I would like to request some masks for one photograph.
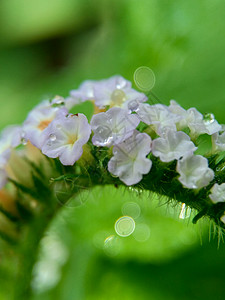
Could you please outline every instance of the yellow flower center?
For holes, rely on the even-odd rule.
[[[46,119],[48,120],[44,120],[39,123],[38,128],[38,129],[42,131],[46,128],[47,128],[47,127],[51,122],[53,120]]]

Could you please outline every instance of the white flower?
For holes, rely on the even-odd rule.
[[[205,114],[205,115],[203,119],[203,120],[205,127],[205,133],[206,133],[210,135],[211,135],[218,132],[222,130],[222,126],[218,123],[213,114]]]
[[[11,154],[11,150],[21,144],[22,130],[23,129],[19,126],[15,125],[12,125],[7,127],[2,131],[0,139],[0,188],[1,188],[6,184],[7,180],[7,174],[5,170],[6,166]]]
[[[218,133],[214,133],[212,136],[212,144],[213,148],[217,151],[225,151],[225,131],[220,134]]]
[[[177,166],[177,171],[180,175],[179,180],[182,183],[184,187],[191,189],[198,189],[208,185],[213,179],[214,178],[214,174],[213,170],[208,167],[208,160],[204,157],[200,155],[193,155],[191,156],[183,157],[182,159],[178,161]]]
[[[169,111],[168,107],[164,105],[160,104],[151,105],[147,104],[141,103],[138,110],[137,109],[137,113],[140,118],[140,120],[149,125],[153,125],[157,134],[161,136],[165,133],[165,130],[170,129],[174,131],[176,131],[176,124],[181,118],[181,117]]]
[[[91,120],[91,127],[94,133],[92,140],[93,144],[97,146],[103,146],[110,147],[111,145],[115,145],[120,143],[129,137],[133,134],[134,130],[138,125],[140,121],[137,116],[133,114],[129,114],[127,110],[117,107],[113,107],[106,112],[102,112],[93,116]]]
[[[221,126],[216,120],[213,114],[207,114],[204,116],[195,108],[191,108],[187,110],[184,109],[178,104],[173,100],[171,100],[170,103],[169,110],[173,113],[179,115],[181,118],[179,122],[177,124],[178,129],[184,129],[185,127],[189,127],[192,136],[196,137],[200,135],[205,133],[209,135],[211,135],[221,130]]]
[[[147,134],[143,133],[135,132],[131,137],[113,148],[113,156],[110,160],[108,164],[108,168],[109,172],[118,177],[127,185],[132,185],[137,183],[142,180],[142,175],[146,174],[150,171],[152,164],[151,160],[147,159],[146,157],[149,153],[151,149],[151,138]]]
[[[110,78],[98,81],[92,80],[88,80],[83,82],[77,90],[72,90],[70,93],[70,97],[66,98],[66,107],[69,109],[75,105],[81,102],[88,100],[95,100],[95,105],[101,108],[105,108],[106,106],[113,107],[117,107],[128,108],[128,104],[133,101],[142,102],[147,100],[145,94],[139,92],[131,88],[131,82],[128,81],[121,76],[116,75]]]
[[[92,80],[86,80],[79,86],[78,90],[71,90],[70,92],[70,96],[76,99],[80,99],[82,103],[83,102],[87,100],[94,100],[94,87],[97,82],[98,81]]]
[[[23,129],[25,134],[25,138],[30,140],[31,143],[36,147],[40,149],[41,149],[44,143],[45,143],[46,137],[45,132],[48,126],[53,120],[61,115],[65,115],[68,113],[67,108],[55,106],[57,107],[52,106],[50,102],[48,100],[44,101],[33,109],[28,115],[28,116],[23,125]]]
[[[141,102],[145,102],[147,99],[146,95],[135,90],[131,88],[131,82],[130,82],[126,80],[121,76],[114,76],[108,79],[102,80],[94,84],[94,94],[95,104],[99,107],[101,108],[106,106],[115,107],[121,107],[127,109],[129,103],[135,100],[139,103]]]
[[[91,132],[91,128],[85,115],[81,114],[73,115],[71,114],[67,116],[62,115],[53,121],[44,133],[44,137],[45,141],[41,151],[48,157],[55,158],[59,157],[59,159],[63,165],[72,165],[82,156],[83,152],[83,145],[86,144],[89,139]]]
[[[10,125],[3,130],[0,137],[0,168],[4,166],[7,162],[10,156],[11,150],[21,144],[21,140],[23,132],[22,131],[22,127],[20,126],[14,125]]]
[[[177,115],[180,116],[180,120],[176,123],[178,129],[181,130],[187,127],[187,115],[188,115],[186,110],[179,105],[176,101],[172,100],[171,100],[168,108],[172,113]]]
[[[225,202],[225,183],[220,184],[220,185],[216,183],[215,183],[211,189],[211,195],[210,193],[209,197],[212,201],[213,203],[224,202]]]
[[[221,125],[219,125],[217,121],[214,118],[210,120],[208,118],[204,119],[202,114],[199,112],[194,108],[191,108],[187,110],[187,119],[186,117],[187,124],[190,129],[191,133],[191,135],[196,137],[200,135],[205,133],[211,135],[221,130]]]
[[[155,139],[152,143],[152,152],[154,156],[159,157],[161,161],[165,162],[169,162],[182,157],[193,154],[193,153],[197,148],[192,141],[191,141],[189,136],[183,132],[180,131],[178,132],[167,130],[165,135],[166,136]]]
[[[97,81],[91,80],[86,80],[81,84],[77,90],[71,90],[70,92],[70,96],[65,99],[65,104],[67,109],[71,109],[74,106],[88,100],[94,100],[94,85],[95,85]]]

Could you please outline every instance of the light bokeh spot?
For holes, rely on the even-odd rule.
[[[119,253],[121,249],[121,243],[120,239],[117,236],[113,235],[109,235],[104,241],[104,246],[103,248],[106,255],[113,257],[119,254]]]
[[[148,225],[146,224],[137,224],[135,231],[133,235],[135,239],[139,242],[145,242],[149,239],[150,235],[150,229]]]
[[[133,219],[137,219],[140,215],[141,213],[141,209],[139,205],[137,203],[133,202],[128,202],[123,205],[121,210],[122,210],[123,215],[128,215],[132,217]]]
[[[115,230],[118,235],[122,237],[126,237],[130,235],[134,232],[135,228],[135,222],[133,218],[129,216],[122,216],[124,217],[120,217],[115,223]]]
[[[149,91],[154,87],[155,83],[155,75],[153,71],[149,68],[145,66],[142,66],[135,70],[134,75],[134,81],[136,85],[140,90],[145,91]]]

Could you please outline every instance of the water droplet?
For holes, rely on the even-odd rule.
[[[147,91],[151,90],[154,87],[155,83],[155,76],[153,71],[149,68],[145,66],[140,66],[134,73],[134,79],[135,83],[140,90]]]
[[[118,235],[122,237],[126,237],[130,235],[134,232],[135,228],[135,222],[133,218],[128,216],[122,216],[124,217],[120,217],[115,223],[115,230]]]
[[[98,144],[100,146],[108,146],[112,143],[113,139],[112,133],[111,129],[107,126],[98,126],[96,130],[95,129],[95,134],[96,144]]]
[[[211,113],[207,113],[204,115],[204,119],[202,120],[204,120],[204,124],[207,125],[208,125],[212,124],[215,120],[215,116]]]
[[[58,124],[57,123],[56,128],[60,130],[61,128],[62,130],[62,125],[60,124]]]
[[[65,105],[65,102],[63,97],[59,96],[55,96],[52,100],[51,102],[51,106],[54,107],[61,107]]]
[[[25,137],[22,137],[21,140],[21,144],[23,145],[27,145],[28,141]]]
[[[191,212],[191,208],[185,205],[187,204],[183,203],[181,205],[181,210],[179,216],[180,219],[185,219],[190,217]]]
[[[129,190],[138,194],[138,195],[142,193],[142,190],[136,189],[138,188],[129,187],[128,190]],[[129,174],[128,175],[129,177]]]
[[[128,109],[132,112],[137,112],[139,108],[139,102],[137,100],[133,100],[129,102],[128,105]]]
[[[52,134],[50,134],[49,138],[52,142],[56,140],[56,135]]]
[[[124,215],[128,215],[135,219],[136,219],[140,216],[141,212],[140,206],[137,203],[133,202],[129,202],[125,203],[122,207],[122,212]]]
[[[187,204],[183,203],[182,202],[181,209],[179,217],[180,219],[184,219],[185,217],[186,205]]]
[[[115,89],[111,95],[111,101],[114,103],[111,103],[115,106],[121,106],[123,103],[124,102],[126,101],[126,95],[124,91],[120,89],[116,89],[116,91]]]
[[[127,81],[125,79],[121,78],[118,79],[120,80],[116,83],[116,87],[117,89],[121,89],[125,88],[126,84],[127,86]]]
[[[135,227],[135,231],[133,235],[135,239],[139,242],[144,242],[148,240],[150,236],[150,229],[148,225],[146,224],[137,224],[136,229]]]

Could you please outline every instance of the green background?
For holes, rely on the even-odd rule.
[[[38,0],[1,0],[0,5],[0,128],[10,124],[18,124],[22,123],[30,109],[41,100],[52,94],[67,96],[70,90],[77,88],[84,79],[100,79],[119,74],[132,81],[134,72],[140,66],[148,66],[155,72],[156,82],[153,91],[163,103],[168,104],[170,99],[174,99],[186,108],[194,106],[203,113],[210,112],[214,114],[219,122],[224,123],[224,114],[225,42],[224,37],[225,25],[224,20],[225,2],[221,0],[190,0],[186,1],[146,0],[137,1],[131,0],[110,1],[98,0]],[[65,207],[49,229],[42,243],[39,262],[35,267],[33,284],[34,299],[84,300],[105,299],[111,300],[130,299],[170,300],[177,299],[224,299],[225,295],[224,277],[225,257],[225,248],[222,243],[217,251],[217,237],[209,243],[209,234],[208,221],[192,226],[190,219],[178,220],[180,207],[168,207],[154,195],[145,194],[139,195],[135,192],[106,187],[85,192],[81,201],[82,205],[72,202],[72,207]],[[150,230],[150,237],[145,242],[138,242],[134,234],[125,238],[115,236],[114,223],[122,214],[121,209],[126,202],[136,202],[141,210],[141,214],[136,220],[136,225],[145,224]],[[0,270],[0,299],[9,299],[13,284],[6,273]],[[104,244],[104,239],[113,234],[112,243]],[[0,249],[0,261],[4,260],[4,253]],[[11,272],[14,268],[13,263],[8,268]]]

